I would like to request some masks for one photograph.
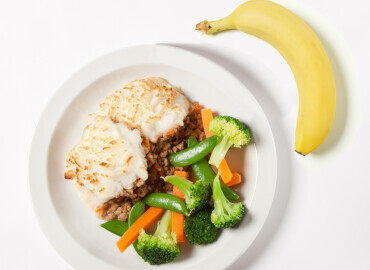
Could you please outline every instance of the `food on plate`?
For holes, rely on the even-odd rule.
[[[127,222],[122,221],[118,220],[113,220],[109,221],[100,225],[100,226],[113,233],[119,236],[122,236],[127,230],[129,226]]]
[[[195,183],[180,176],[172,175],[174,176],[168,176],[164,178],[164,181],[170,183],[175,186],[183,193],[186,205],[188,211],[188,215],[189,215],[200,210],[209,202],[211,195],[211,186],[208,182],[204,181],[196,181]]]
[[[65,179],[72,179],[83,200],[88,203],[98,217],[107,220],[117,219],[126,221],[133,204],[152,192],[168,192],[172,190],[172,186],[162,181],[159,177],[173,174],[176,167],[171,165],[166,157],[171,154],[185,149],[187,138],[192,135],[196,136],[200,141],[205,137],[201,124],[200,108],[198,103],[189,101],[181,91],[170,84],[164,79],[154,77],[132,82],[107,98],[101,105],[101,112],[90,116],[88,124],[80,141],[67,155],[66,164]],[[112,138],[112,142],[118,141],[112,145],[107,138]],[[111,153],[114,157],[107,159]],[[136,104],[128,107],[128,103]],[[127,165],[123,164],[125,157]],[[187,168],[179,168],[183,170]]]
[[[205,134],[207,138],[212,136],[214,135],[209,129],[210,122],[211,122],[213,118],[213,114],[211,109],[207,108],[201,111],[202,121]],[[226,159],[223,159],[219,165],[219,169],[221,173],[221,177],[224,183],[229,184],[229,183],[232,179],[232,173],[226,161]]]
[[[251,139],[251,134],[249,128],[247,127],[238,120],[232,117],[228,116],[218,116],[213,118],[209,126],[209,130],[218,136],[221,140],[213,150],[210,158],[209,163],[219,168],[220,163],[225,157],[227,152],[232,146],[239,148],[249,143]]]
[[[244,217],[246,210],[241,202],[235,203],[231,202],[227,199],[223,193],[220,184],[219,175],[218,173],[213,183],[213,194],[214,208],[211,214],[211,220],[214,225],[218,228],[226,228],[234,226],[236,224]]]
[[[216,145],[218,142],[218,138],[217,136],[213,136],[206,139],[194,146],[187,149],[186,150],[169,155],[168,159],[169,159],[170,163],[175,166],[185,166],[190,165],[200,160],[209,154]]]
[[[180,255],[180,244],[188,240],[191,244],[201,245],[214,242],[222,228],[232,227],[242,219],[246,210],[241,202],[231,202],[239,199],[238,194],[228,186],[241,184],[241,176],[236,172],[232,173],[224,159],[231,146],[240,147],[249,143],[251,136],[249,129],[237,119],[227,116],[219,116],[214,118],[210,109],[202,110],[198,102],[190,102],[181,91],[162,78],[153,77],[131,82],[118,91],[108,96],[101,105],[98,113],[90,114],[81,139],[67,154],[65,178],[71,179],[81,198],[96,214],[99,218],[109,220],[100,226],[121,238],[115,243],[122,253],[131,245],[142,259],[150,264],[155,265],[171,262]],[[153,235],[145,231],[159,220],[157,228]],[[218,174],[210,167],[215,163]],[[218,179],[221,173],[223,182]]]
[[[235,172],[232,175],[232,177],[231,181],[227,183],[227,185],[228,187],[240,184],[242,180],[241,177],[241,175],[239,173]]]
[[[232,190],[224,184],[225,195],[219,178],[220,172],[216,175],[210,167],[205,156],[201,160],[193,159],[197,152],[189,152],[186,148],[178,153],[193,153],[188,157],[196,163],[190,165],[197,169],[192,171],[196,177],[195,182],[188,180],[189,173],[184,171],[176,171],[174,175],[163,177],[164,181],[173,184],[176,196],[162,193],[150,193],[142,201],[151,207],[148,211],[143,214],[143,218],[139,218],[117,243],[118,248],[122,253],[132,242],[136,251],[143,259],[151,264],[160,264],[169,262],[178,256],[177,249],[179,248],[177,239],[181,239],[184,235],[186,239],[192,244],[198,245],[211,243],[217,240],[217,236],[221,228],[227,228],[232,227],[241,221],[246,212],[245,206],[240,202],[230,202],[238,197]],[[146,213],[153,208],[160,209],[173,212],[172,217],[179,213],[184,217],[184,221],[180,220],[176,223],[169,221],[171,215],[163,216],[159,224],[165,219],[168,224],[167,230],[163,237],[158,238],[159,232],[152,236],[147,234],[144,230],[157,219],[162,215],[162,213],[148,214]],[[180,213],[179,209],[172,204],[182,202],[181,197],[184,197],[186,204],[184,211]],[[190,149],[198,144],[197,138],[190,136],[188,140],[188,149]],[[201,166],[193,166],[197,164],[202,162]],[[139,233],[138,228],[143,228]],[[235,179],[236,183],[241,179]],[[210,194],[212,193],[213,203]],[[182,225],[182,229],[177,227]],[[228,194],[230,199],[225,196]],[[208,164],[205,166],[204,161]]]
[[[145,203],[138,201],[132,207],[129,215],[128,222],[128,227],[132,226],[136,221],[145,211]]]
[[[184,227],[186,238],[192,245],[198,245],[215,242],[219,231],[219,229],[212,223],[211,219],[212,207],[205,207],[199,212],[185,218]]]
[[[147,262],[152,265],[156,265],[170,262],[180,255],[180,249],[177,243],[176,236],[171,230],[171,211],[167,210],[166,211],[158,223],[156,231],[153,235],[147,234],[144,229],[141,229],[138,239],[137,248],[137,253]]]
[[[214,179],[215,179],[216,175],[214,171],[213,171],[206,158],[204,158],[191,165],[194,173],[197,179],[202,181],[206,181],[210,183],[212,185]],[[221,187],[226,197],[230,200],[236,200],[240,197],[222,181],[221,182]],[[188,140],[188,146],[191,147],[197,144],[198,142],[196,138],[192,136],[190,136]],[[222,172],[220,169],[220,174],[222,174]],[[240,176],[238,173],[236,174]],[[241,183],[241,178],[240,181]]]
[[[146,229],[158,220],[162,215],[165,211],[165,209],[156,207],[151,207],[143,213],[128,229],[117,242],[117,246],[121,252],[122,252],[128,248],[131,244],[135,242],[135,241],[139,235],[141,229]]]
[[[108,221],[100,225],[100,226],[113,233],[119,236],[122,236],[128,229],[131,226],[136,222],[136,220],[144,214],[146,205],[142,202],[141,203],[140,201],[135,203],[131,209],[129,216],[128,222],[118,220],[114,220]],[[134,248],[135,246],[135,242],[137,242],[138,241],[133,242]]]
[[[295,138],[295,151],[303,155],[309,154],[321,145],[329,134],[335,115],[336,99],[335,80],[329,59],[319,38],[309,26],[299,17],[291,11],[276,3],[265,0],[243,2],[232,14],[222,19],[210,22],[204,21],[196,25],[196,29],[206,34],[212,34],[223,31],[233,29],[237,29],[262,39],[269,43],[277,49],[286,60],[292,70],[295,77],[298,89],[299,99],[299,109],[296,127]]]
[[[164,193],[152,193],[148,195],[143,199],[144,203],[149,206],[158,207],[173,211],[181,214],[186,215],[189,213],[185,204],[181,199],[176,196],[170,194]]]
[[[105,101],[100,105],[102,113],[108,115],[116,122],[124,123],[133,128],[140,129],[145,137],[152,142],[157,142],[158,139],[168,132],[172,131],[176,128],[184,125],[184,119],[189,114],[190,102],[180,90],[174,87],[162,78],[154,77],[141,80],[136,80],[124,86],[122,89],[107,97]]]
[[[177,242],[180,243],[185,242],[184,223],[184,221],[185,215],[176,212],[172,212],[172,231],[176,234]],[[173,186],[173,195],[179,198],[184,201],[184,194],[175,186]],[[190,178],[189,177],[189,173],[185,171],[175,171],[174,175],[180,176],[186,179]]]
[[[129,216],[128,223],[128,227],[130,227],[144,214],[146,205],[145,204],[145,203],[138,201],[140,202],[136,202],[131,209]],[[135,240],[132,245],[137,252],[137,248],[138,240]],[[123,235],[122,233],[121,237]]]
[[[113,122],[109,116],[104,116],[91,114],[88,123],[79,142],[74,148],[70,150],[67,156],[65,178],[69,179],[73,179],[73,184],[78,191],[83,201],[89,205],[91,209],[99,214],[105,211],[98,211],[108,201],[118,196],[124,196],[125,190],[129,190],[135,187],[140,187],[148,177],[147,166],[144,149],[141,145],[142,139],[139,130],[135,129],[132,130],[123,124]]]

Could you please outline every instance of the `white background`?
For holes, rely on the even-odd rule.
[[[327,141],[316,155],[300,158],[293,151],[294,131],[297,108],[297,93],[293,76],[283,58],[269,45],[253,37],[237,32],[231,32],[210,37],[192,31],[196,22],[206,19],[215,19],[225,16],[243,1],[237,0],[222,1],[206,0],[173,1],[169,0],[143,1],[113,0],[68,0],[8,1],[0,0],[0,102],[1,122],[0,145],[1,182],[0,197],[3,213],[0,225],[0,269],[71,269],[51,247],[42,233],[34,216],[29,196],[27,171],[28,153],[34,130],[43,108],[58,86],[80,67],[99,56],[120,48],[137,44],[168,43],[202,54],[227,68],[247,86],[262,106],[271,124],[276,142],[278,158],[278,174],[276,194],[269,218],[253,245],[230,269],[370,269],[370,180],[369,171],[370,129],[369,88],[365,83],[369,70],[370,25],[369,6],[365,1],[305,0],[301,1],[283,0],[279,1],[305,19],[321,37],[332,62],[336,78],[338,97],[338,109],[333,129]]]

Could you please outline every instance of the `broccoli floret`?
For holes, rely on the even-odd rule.
[[[155,235],[149,235],[142,229],[139,234],[136,251],[145,261],[152,265],[157,265],[170,262],[180,255],[180,250],[178,246],[175,233],[171,232],[171,211],[167,210],[158,223],[158,226],[154,234]]]
[[[232,117],[228,116],[217,116],[210,121],[209,130],[219,137],[220,141],[219,142],[214,149],[211,155],[209,162],[212,165],[219,167],[220,163],[224,158],[229,148],[233,146],[239,148],[249,143],[251,139],[251,134],[250,129],[243,124],[238,120]]]
[[[171,175],[173,176],[168,176],[164,178],[164,181],[168,182],[175,186],[184,194],[185,202],[189,212],[189,215],[200,210],[209,202],[211,196],[211,192],[212,186],[206,181],[197,181],[194,183],[180,176]]]
[[[215,241],[219,230],[211,221],[211,214],[212,210],[210,207],[206,207],[199,212],[191,216],[185,217],[184,226],[184,230],[187,240],[192,244],[196,244],[198,245],[206,243],[211,243]]]
[[[233,203],[228,200],[223,193],[221,187],[219,177],[219,172],[213,183],[213,191],[214,209],[211,214],[211,220],[214,225],[218,228],[225,228],[234,226],[237,223],[244,217],[246,210],[241,202],[237,203]]]

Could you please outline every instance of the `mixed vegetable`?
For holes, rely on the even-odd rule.
[[[206,157],[191,165],[194,173],[196,177],[199,181],[206,181],[211,185],[212,185],[214,178],[215,180],[216,175],[206,159]],[[221,187],[226,197],[230,200],[235,200],[239,199],[239,196],[223,182],[221,182]],[[188,146],[195,145],[198,143],[196,138],[192,136],[188,138]],[[239,174],[238,174],[240,179],[241,179]]]
[[[195,245],[199,245],[213,242],[216,240],[219,230],[212,222],[211,219],[212,208],[209,205],[197,213],[186,217],[183,227],[185,232],[186,238],[191,244]]]
[[[187,166],[192,164],[200,160],[205,157],[214,149],[217,144],[219,140],[217,136],[211,136],[194,146],[173,154],[169,155],[168,158],[169,162],[174,166],[180,167],[181,166]]]
[[[215,134],[221,139],[220,141],[213,150],[209,162],[212,165],[218,167],[223,159],[224,159],[228,150],[233,146],[239,148],[249,143],[251,138],[250,130],[238,120],[232,117],[226,116],[216,116],[210,123],[209,130]]]
[[[168,182],[179,189],[183,193],[185,200],[186,205],[189,215],[200,210],[207,204],[208,204],[211,196],[212,191],[211,190],[211,186],[208,182],[204,181],[196,181],[195,183],[180,176],[172,175],[174,176],[168,176],[164,178],[164,181]]]
[[[177,244],[176,236],[171,230],[171,210],[166,210],[159,222],[156,230],[154,234],[152,235],[147,234],[142,228],[139,233],[137,248],[137,252],[144,260],[152,265],[156,265],[170,262],[174,260],[180,253],[180,249]]]
[[[219,228],[226,228],[234,226],[237,223],[244,217],[245,212],[245,208],[241,202],[235,203],[230,202],[223,193],[220,185],[219,174],[218,174],[215,179],[213,183],[213,194],[214,208],[211,214],[211,220],[214,225]]]
[[[165,193],[152,193],[148,195],[143,199],[143,202],[149,206],[152,206],[162,208],[176,212],[185,215],[188,213],[187,207],[183,201],[179,198],[173,195]]]
[[[178,243],[180,243],[185,242],[184,221],[185,215],[176,212],[172,212],[172,230],[176,235]],[[179,198],[184,201],[184,194],[175,186],[173,186],[173,195],[178,197]],[[186,179],[188,179],[188,172],[184,171],[175,171],[175,175],[180,176]]]
[[[194,136],[188,137],[188,148],[167,157],[172,166],[181,167],[190,165],[196,178],[195,182],[190,181],[188,171],[176,171],[174,175],[164,177],[163,181],[173,184],[173,194],[161,193],[152,193],[146,196],[142,202],[138,202],[133,206],[129,215],[128,223],[116,220],[107,222],[100,226],[115,234],[121,236],[117,243],[118,248],[122,252],[132,244],[140,258],[152,265],[156,265],[171,262],[180,254],[179,244],[187,240],[192,244],[197,245],[207,244],[216,241],[221,229],[232,227],[242,220],[247,211],[244,205],[240,202],[232,202],[240,198],[230,187],[241,183],[241,177],[239,173],[232,173],[225,159],[226,154],[231,147],[241,147],[248,144],[251,139],[251,131],[237,119],[227,116],[220,116],[213,118],[211,109],[205,109],[201,111],[204,130],[207,138],[199,143]],[[156,230],[153,236],[144,231],[159,219]],[[214,165],[218,170],[217,176],[210,165]],[[206,158],[210,154],[209,162]],[[145,211],[146,206],[150,207]]]

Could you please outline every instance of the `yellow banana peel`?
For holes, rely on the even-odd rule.
[[[230,15],[222,19],[214,21],[204,21],[196,25],[196,29],[208,35],[227,30],[236,29],[257,37],[267,42],[277,49],[286,60],[293,72],[297,85],[299,97],[299,109],[295,134],[295,151],[303,155],[307,155],[321,145],[324,141],[329,133],[335,116],[336,96],[334,76],[332,70],[328,57],[322,44],[317,36],[309,26],[300,18],[292,12],[279,4],[265,0],[252,0],[241,5]]]

